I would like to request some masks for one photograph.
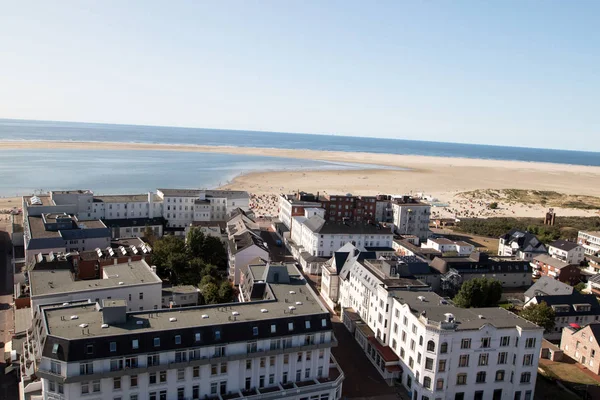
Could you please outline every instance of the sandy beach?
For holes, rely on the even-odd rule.
[[[389,169],[371,169],[359,170],[257,172],[239,176],[223,187],[248,191],[259,196],[256,203],[272,203],[269,195],[300,190],[333,194],[350,193],[357,195],[394,194],[412,194],[423,193],[449,205],[446,209],[436,207],[433,211],[444,217],[457,214],[479,216],[542,216],[547,206],[505,203],[499,202],[498,210],[488,210],[489,199],[479,202],[456,195],[462,192],[480,189],[520,189],[554,191],[566,194],[600,196],[600,167],[527,162],[386,154],[315,151],[308,150],[159,144],[129,144],[106,142],[82,142],[6,141],[0,143],[0,150],[18,149],[129,150],[153,150],[219,153],[280,157],[385,166]],[[574,215],[589,216],[598,215],[598,210],[588,210],[554,207],[559,216]],[[271,206],[264,204],[262,214],[272,213]],[[0,210],[4,199],[0,199]]]

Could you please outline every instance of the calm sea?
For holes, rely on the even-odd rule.
[[[101,151],[24,150],[20,151],[0,151],[0,196],[28,193],[35,189],[59,189],[88,188],[104,193],[144,192],[160,186],[177,187],[213,187],[226,182],[241,173],[263,170],[346,168],[357,168],[350,164],[294,160],[282,158],[218,154],[153,151],[120,151],[116,153]],[[343,151],[474,158],[502,160],[514,160],[600,166],[600,153],[447,143],[403,140],[264,132],[104,124],[12,120],[0,119],[0,140],[42,140],[99,141],[210,145]]]

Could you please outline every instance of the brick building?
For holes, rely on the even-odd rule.
[[[533,271],[532,273],[534,277],[549,276],[571,285],[575,285],[581,281],[581,269],[576,265],[567,263],[561,260],[554,258],[549,255],[539,255],[534,257],[531,264]]]
[[[571,326],[563,328],[560,347],[567,355],[575,360],[588,369],[596,374],[600,374],[600,323],[593,323],[581,329]]]

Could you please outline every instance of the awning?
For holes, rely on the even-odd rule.
[[[385,369],[389,372],[398,372],[402,373],[403,371],[402,367],[399,365],[393,365],[391,366],[386,366]]]
[[[383,359],[386,363],[387,362],[399,361],[399,358],[393,351],[389,346],[382,346],[376,338],[372,336],[367,339],[373,346]]]

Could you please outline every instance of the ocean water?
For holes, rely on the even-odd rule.
[[[52,140],[133,142],[232,146],[343,151],[455,157],[503,160],[511,160],[567,164],[600,166],[600,153],[590,152],[479,145],[390,139],[382,139],[325,135],[292,134],[288,133],[225,130],[105,124],[32,121],[0,119],[0,140]]]
[[[258,171],[365,169],[364,165],[271,157],[192,152],[162,151],[149,151],[59,150],[39,150],[0,150],[0,195],[5,197],[29,194],[40,191],[78,189],[90,189],[99,194],[145,193],[162,187],[169,188],[214,188],[225,184],[240,174]],[[367,168],[382,167],[366,165]],[[273,191],[278,192],[279,188],[274,187]]]
[[[161,187],[213,188],[226,183],[239,174],[257,171],[375,168],[374,166],[269,157],[188,152],[153,151],[55,150],[0,150],[0,196],[13,196],[31,193],[35,190],[90,189],[102,194],[144,192]],[[209,145],[344,151],[456,157],[529,161],[600,166],[600,153],[431,142],[402,140],[246,131],[83,123],[12,120],[0,119],[0,140],[16,140],[97,141]]]

